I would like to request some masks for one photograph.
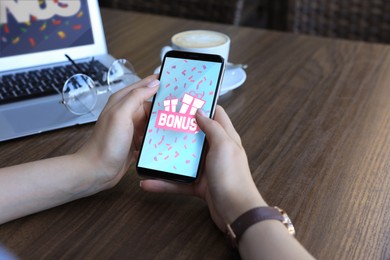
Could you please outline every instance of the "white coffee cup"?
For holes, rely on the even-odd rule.
[[[229,54],[230,44],[230,38],[226,35],[222,33],[214,31],[204,30],[191,30],[182,32],[176,34],[171,37],[171,46],[164,46],[161,51],[160,55],[162,60],[164,56],[169,50],[174,50],[203,53],[210,54],[217,54],[223,57],[227,63]]]

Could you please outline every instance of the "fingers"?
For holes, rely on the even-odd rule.
[[[196,119],[197,123],[200,128],[205,134],[207,139],[210,144],[211,145],[220,143],[227,139],[227,135],[222,126],[217,122],[207,117],[203,112],[199,111],[198,111],[196,115]]]
[[[226,112],[222,107],[218,105],[216,108],[216,112],[214,118],[214,120],[221,124],[221,125],[232,139],[239,144],[241,144],[241,139],[239,135],[233,125],[229,117]]]
[[[125,96],[129,93],[134,89],[141,87],[143,87],[147,85],[154,80],[158,78],[158,75],[156,74],[152,74],[154,75],[151,75],[127,87],[120,90],[114,94],[113,93],[114,98],[119,99]]]
[[[159,75],[155,74],[147,77],[129,86],[124,88],[113,94],[111,96],[106,106],[108,108],[114,105],[130,93],[135,89],[147,86],[149,84],[158,78],[158,76]]]
[[[230,119],[224,110],[221,106],[217,106],[215,116],[213,120],[204,115],[199,112],[196,116],[197,122],[200,128],[205,132],[208,141],[211,145],[214,142],[218,143],[224,141],[228,136],[237,143],[241,145],[241,140],[232,123]]]
[[[181,184],[177,184],[163,181],[159,180],[147,179],[149,180],[144,180],[140,181],[140,187],[144,190],[150,192],[161,193],[174,193],[186,195],[195,195],[194,193],[193,186]]]
[[[123,96],[118,105],[120,106],[119,111],[123,111],[132,117],[135,116],[137,111],[141,109],[144,111],[144,103],[151,97],[155,94],[158,88],[159,82],[156,78],[151,81],[147,80],[142,82],[144,84],[138,84],[136,89],[135,88],[124,96]]]

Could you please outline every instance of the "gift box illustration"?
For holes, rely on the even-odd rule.
[[[178,103],[179,100],[175,98],[171,99],[167,99],[163,101],[165,109],[158,111],[157,118],[156,117],[155,127],[170,130],[181,132],[192,133],[197,133],[199,130],[195,117],[196,112],[204,106],[205,101],[186,93],[185,92],[181,102],[181,106],[179,112],[176,112]]]

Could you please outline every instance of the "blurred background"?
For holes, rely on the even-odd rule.
[[[390,43],[390,0],[99,0],[100,6],[105,7],[178,17],[223,23],[239,26],[245,26],[277,30],[328,37],[341,38],[353,40],[383,43]]]

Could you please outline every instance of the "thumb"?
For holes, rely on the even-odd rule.
[[[223,128],[218,122],[214,120],[209,118],[203,111],[199,110],[198,110],[196,115],[196,119],[199,127],[205,134],[208,141],[210,145],[213,145],[213,143],[217,143],[221,142],[227,138],[227,134]]]

